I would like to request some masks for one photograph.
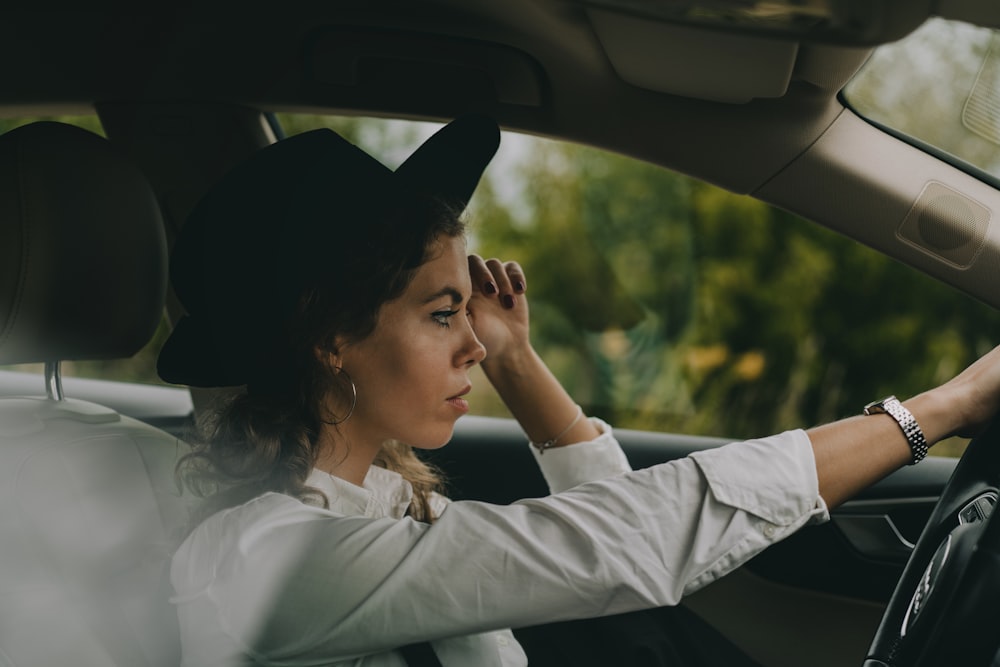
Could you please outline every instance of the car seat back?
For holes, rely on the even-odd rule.
[[[176,614],[169,600],[169,562],[189,517],[189,499],[178,492],[172,472],[185,447],[176,437],[97,404],[63,397],[59,373],[60,361],[130,357],[149,340],[162,316],[167,282],[166,241],[157,201],[145,178],[104,139],[80,128],[44,121],[0,134],[0,364],[45,363],[46,387],[39,386],[40,396],[0,398],[0,666],[21,665],[128,666],[178,665],[181,656]]]

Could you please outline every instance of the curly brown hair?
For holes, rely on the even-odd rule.
[[[324,425],[337,421],[326,406],[345,398],[350,390],[344,376],[317,359],[316,350],[335,351],[335,340],[361,341],[374,331],[381,306],[401,295],[420,266],[430,259],[429,251],[436,238],[463,236],[466,225],[455,208],[440,200],[420,198],[395,206],[377,226],[400,231],[373,242],[337,249],[330,261],[343,261],[342,276],[350,276],[349,290],[342,282],[326,282],[303,288],[295,311],[265,357],[273,361],[254,376],[245,389],[211,407],[203,414],[190,440],[193,448],[177,465],[178,481],[206,500],[196,518],[197,522],[226,507],[236,506],[271,490],[327,507],[328,499],[319,491],[305,484],[320,454],[319,438]],[[414,496],[408,514],[418,521],[433,522],[430,496],[443,488],[440,473],[417,457],[412,448],[404,443],[387,442],[374,463],[399,473],[413,486]]]

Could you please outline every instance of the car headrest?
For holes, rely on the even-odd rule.
[[[0,134],[0,364],[131,357],[150,339],[162,316],[167,285],[167,256],[165,235],[157,199],[143,174],[102,137],[77,127],[55,122],[38,122]]]

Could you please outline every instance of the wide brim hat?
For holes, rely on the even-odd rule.
[[[499,147],[500,131],[493,120],[478,114],[457,118],[434,134],[394,171],[329,129],[318,129],[283,139],[261,150],[230,171],[197,205],[176,240],[171,259],[171,283],[186,313],[177,323],[159,354],[157,372],[166,382],[201,387],[241,386],[253,380],[262,356],[290,317],[304,288],[326,281],[350,290],[350,277],[343,254],[352,248],[405,243],[407,238],[421,239],[420,230],[407,229],[405,216],[386,217],[381,213],[419,197],[432,197],[459,214],[467,205],[485,168]]]

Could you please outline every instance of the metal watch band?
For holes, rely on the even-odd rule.
[[[912,459],[910,465],[914,465],[924,459],[928,452],[929,447],[925,437],[914,416],[895,396],[890,396],[866,405],[864,409],[864,414],[868,415],[885,413],[892,417],[903,431],[911,450]]]

